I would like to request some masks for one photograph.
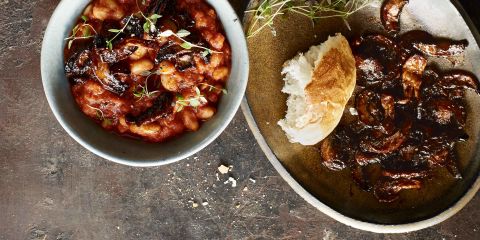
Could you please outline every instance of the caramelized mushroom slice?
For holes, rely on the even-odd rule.
[[[480,94],[479,88],[480,84],[477,78],[472,74],[468,72],[461,70],[457,70],[448,72],[442,75],[439,74],[433,70],[427,70],[423,77],[425,83],[426,81],[426,86],[422,89],[422,93],[430,97],[442,97],[450,99],[459,99],[463,98],[465,89],[473,90],[475,93]]]
[[[436,123],[440,125],[456,126],[461,129],[465,126],[466,118],[466,111],[465,107],[463,103],[459,101],[455,101],[444,98],[439,98],[430,100],[421,104],[419,108],[419,113],[418,115],[419,119],[428,120]]]
[[[89,50],[84,50],[84,51],[74,54],[67,62],[65,69],[66,74],[68,78],[88,78],[95,79],[105,87],[105,89],[117,94],[121,95],[128,89],[128,85],[114,77],[110,72],[109,67],[107,63],[101,60],[99,55]]]
[[[128,89],[128,84],[123,82],[118,79],[110,72],[108,64],[97,60],[97,64],[94,66],[93,77],[99,81],[104,87],[107,90],[116,94],[121,95]]]
[[[444,137],[436,137],[438,138],[433,138],[426,142],[426,144],[421,147],[418,157],[423,160],[427,162],[431,166],[437,166],[446,167],[449,172],[453,176],[458,179],[462,177],[458,170],[453,151],[454,149],[454,144],[453,140],[449,140]]]
[[[83,50],[85,51],[78,52],[72,55],[67,61],[65,67],[65,72],[67,76],[67,78],[78,77],[82,77],[88,75],[90,75],[92,72],[91,64],[92,66],[92,61],[90,57],[91,51],[89,50]]]
[[[375,35],[370,35],[362,37],[353,42],[352,45],[353,52],[356,60],[357,74],[357,81],[360,85],[368,87],[374,87],[391,88],[395,86],[394,81],[400,76],[401,70],[400,52],[398,47],[393,40],[383,35],[377,34]]]
[[[339,171],[344,169],[347,167],[345,162],[343,160],[344,156],[342,156],[341,150],[337,148],[336,147],[331,136],[328,137],[322,141],[320,148],[322,160],[322,164],[331,170],[335,171]]]
[[[171,114],[173,110],[172,102],[174,98],[172,93],[168,92],[163,92],[153,101],[153,105],[141,114],[137,116],[127,115],[126,118],[127,122],[134,123],[138,126],[146,123],[150,123],[162,118],[164,118]]]
[[[374,194],[377,199],[381,202],[392,202],[398,199],[399,195],[398,195],[400,191],[408,189],[417,189],[421,188],[422,184],[421,180],[414,179],[400,178],[396,179],[386,178],[382,178],[375,184],[374,189]]]
[[[356,107],[359,117],[360,121],[369,126],[374,127],[380,130],[386,134],[392,134],[394,130],[394,99],[392,96],[385,94],[379,95],[369,90],[365,90],[357,94],[355,103]]]
[[[357,151],[355,154],[355,163],[360,166],[366,166],[372,164],[378,163],[382,160],[381,159],[380,155],[371,153],[365,153],[361,151]]]
[[[407,121],[398,131],[391,135],[387,136],[383,134],[379,136],[375,136],[375,134],[366,135],[360,143],[360,149],[365,152],[380,154],[388,154],[400,148],[405,141],[407,140],[408,136],[411,126],[411,121]]]
[[[381,176],[387,177],[391,179],[402,179],[400,178],[407,179],[422,179],[428,177],[429,173],[427,170],[424,170],[420,169],[418,170],[383,170],[381,174],[383,175]]]
[[[408,0],[385,0],[381,8],[381,17],[382,23],[385,29],[390,32],[396,32],[400,31],[400,15],[402,11],[404,6],[408,3]]]
[[[355,102],[356,107],[360,120],[365,124],[372,126],[379,124],[382,119],[383,121],[383,113],[381,104],[381,100],[378,94],[377,94],[369,90],[365,90],[357,94]]]
[[[448,89],[459,88],[470,89],[474,91],[478,94],[479,94],[479,82],[477,78],[475,76],[468,72],[460,70],[456,70],[445,74],[441,77],[440,83],[444,88]]]
[[[459,56],[463,54],[465,49],[468,45],[468,40],[455,40],[444,38],[437,38],[428,33],[424,31],[418,30],[414,30],[403,34],[400,38],[400,45],[410,52],[414,50],[419,51],[428,56],[443,57]]]
[[[402,85],[404,90],[404,95],[408,100],[413,98],[418,99],[420,96],[420,88],[422,81],[422,76],[424,71],[427,64],[427,59],[420,55],[413,55],[406,61],[403,67],[402,81]]]
[[[135,52],[138,48],[137,46],[125,46],[125,47],[113,49],[114,50],[106,49],[102,49],[98,51],[98,53],[101,58],[103,62],[111,64],[119,62],[126,59]]]

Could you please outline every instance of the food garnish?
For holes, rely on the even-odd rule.
[[[255,36],[266,28],[270,29],[273,35],[277,35],[274,26],[274,20],[279,16],[289,13],[298,14],[309,18],[312,22],[313,25],[316,20],[327,18],[340,17],[344,20],[345,24],[350,28],[347,20],[349,16],[369,5],[373,0],[293,0],[261,0],[258,6],[251,10],[246,11],[247,14],[252,14],[252,19],[247,31],[247,39]]]
[[[201,123],[213,117],[230,73],[231,59],[231,50],[225,34],[213,8],[203,0],[92,0],[75,26],[65,48],[65,74],[70,81],[73,96],[82,111],[104,128],[124,136],[138,138],[151,142],[161,142],[188,131],[196,131],[201,127]]]

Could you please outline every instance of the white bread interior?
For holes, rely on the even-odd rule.
[[[354,90],[356,82],[356,73],[355,60],[348,42],[346,38],[339,33],[334,36],[330,36],[323,44],[317,46],[313,46],[304,54],[300,53],[294,58],[284,63],[282,74],[284,77],[285,84],[282,92],[289,94],[287,102],[288,108],[285,119],[280,120],[278,123],[285,132],[290,142],[305,145],[312,145],[316,144],[328,136],[339,123],[346,105]]]

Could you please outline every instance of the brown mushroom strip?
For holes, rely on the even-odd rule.
[[[422,81],[422,76],[424,71],[427,64],[427,59],[420,55],[413,55],[406,61],[403,67],[402,82],[403,87],[404,91],[404,95],[408,100],[413,98],[418,99],[420,96],[420,88]]]
[[[479,91],[479,82],[477,78],[473,75],[470,73],[464,71],[458,70],[457,71],[453,71],[443,75],[442,79],[440,84],[445,88],[449,89],[456,88],[462,88],[474,90],[478,95]]]
[[[400,31],[400,15],[402,11],[404,6],[408,3],[408,0],[385,0],[381,8],[381,17],[382,23],[386,30],[390,32],[396,32]]]
[[[420,179],[424,178],[428,176],[429,172],[425,170],[417,170],[403,171],[383,170],[382,172],[382,176],[391,178],[392,179],[398,179],[402,178],[407,179]]]
[[[111,49],[103,49],[99,50],[99,57],[100,55],[102,61],[110,64],[119,62],[126,59],[135,52],[138,48],[137,46],[127,46],[123,48],[110,50]]]
[[[401,72],[400,52],[396,50],[399,48],[393,40],[385,36],[378,34],[374,34],[358,38],[352,45],[352,49],[356,60],[357,72],[357,81],[359,85],[370,87],[374,87],[391,88],[394,84],[394,80],[400,76]]]
[[[374,188],[374,193],[378,200],[382,202],[392,202],[398,199],[398,195],[400,191],[408,189],[417,189],[421,188],[422,184],[421,180],[412,179],[408,179],[402,178],[396,179],[384,178],[377,182]]]
[[[322,141],[320,151],[321,149],[322,163],[322,164],[331,170],[335,171],[339,171],[344,169],[345,167],[346,169],[346,164],[343,162],[341,158],[342,158],[341,154],[338,149],[336,149],[332,140],[332,137],[329,137]]]
[[[404,126],[392,135],[378,138],[374,136],[368,135],[360,142],[360,147],[363,151],[372,153],[381,154],[387,154],[392,152],[398,149],[407,139],[411,126],[411,122],[406,122],[408,123],[404,123]]]
[[[420,119],[425,119],[436,123],[442,125],[455,125],[463,129],[466,121],[466,110],[462,103],[457,101],[453,101],[445,98],[439,98],[430,100],[422,104],[420,109],[419,114]]]
[[[372,164],[379,163],[381,159],[379,155],[377,154],[370,153],[366,153],[359,151],[357,151],[355,155],[355,161],[358,165],[363,166],[369,165]]]
[[[173,98],[173,94],[169,92],[164,92],[158,97],[154,100],[153,105],[144,112],[137,116],[127,115],[126,118],[127,122],[134,123],[138,126],[143,125],[141,124],[153,122],[161,118],[165,118],[173,112],[173,108],[172,104]]]
[[[371,126],[378,124],[382,120],[383,116],[380,97],[375,93],[369,90],[365,90],[358,94],[357,95],[355,103],[356,104],[356,108],[358,112],[360,120],[364,123]]]
[[[421,52],[426,55],[431,56],[442,57],[459,56],[463,54],[465,49],[468,45],[468,40],[455,40],[444,38],[439,38],[435,37],[425,31],[417,30],[407,32],[400,37],[401,44],[405,49],[409,51],[416,50]]]

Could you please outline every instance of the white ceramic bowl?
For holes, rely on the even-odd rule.
[[[248,79],[249,63],[247,47],[241,23],[236,14],[227,0],[206,0],[216,10],[218,17],[222,23],[228,39],[232,48],[232,69],[227,85],[228,94],[223,96],[219,104],[217,114],[203,125],[197,132],[187,133],[164,143],[148,143],[141,141],[122,137],[104,130],[83,114],[77,106],[70,91],[70,87],[64,72],[64,54],[65,40],[79,16],[91,0],[62,0],[52,15],[44,36],[41,55],[41,71],[44,90],[50,106],[56,118],[69,135],[86,148],[97,155],[109,160],[126,165],[142,167],[163,165],[183,159],[199,151],[215,140],[231,121],[238,109],[244,95]]]

